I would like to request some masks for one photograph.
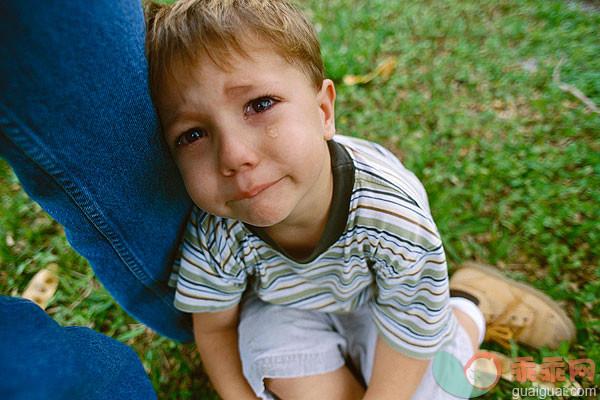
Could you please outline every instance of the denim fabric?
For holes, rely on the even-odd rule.
[[[85,327],[61,327],[39,307],[30,301],[18,298],[0,296],[0,363],[0,398],[13,400],[76,399],[96,400],[117,399],[139,400],[156,399],[153,387],[148,379],[136,353],[131,348],[120,342]],[[23,381],[22,377],[27,377],[27,382]]]
[[[172,305],[173,292],[166,284],[176,243],[191,203],[158,131],[157,118],[149,97],[144,49],[144,22],[140,0],[57,1],[5,0],[0,3],[0,156],[6,159],[16,172],[27,193],[64,227],[69,243],[88,260],[98,278],[124,309],[136,318],[162,334],[178,340],[192,340],[189,317],[175,310]]]
[[[0,156],[6,159],[15,171],[28,195],[64,226],[68,240],[78,252],[88,259],[98,278],[126,311],[161,334],[183,341],[192,339],[190,318],[172,307],[173,290],[166,286],[173,254],[191,203],[158,131],[157,119],[148,93],[144,52],[144,22],[140,0],[57,1],[3,0],[0,4]],[[75,327],[61,328],[36,306],[22,300],[0,296],[0,399],[88,398],[93,399],[151,399],[156,397],[146,374],[133,350],[122,344],[87,328]]]

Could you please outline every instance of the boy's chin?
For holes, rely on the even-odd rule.
[[[261,228],[268,228],[278,224],[278,223],[282,222],[283,218],[277,218],[273,216],[268,216],[270,217],[262,218],[247,218],[241,219],[239,220],[249,225]]]
[[[257,202],[247,207],[235,209],[236,208],[224,209],[212,209],[199,207],[209,213],[220,217],[237,220],[252,226],[263,228],[267,228],[272,227],[286,220],[292,212],[287,207],[279,202],[266,204],[259,202]]]
[[[235,218],[247,224],[257,227],[264,228],[268,228],[276,225],[284,221],[289,213],[285,213],[284,210],[270,208],[270,209],[259,212],[248,213],[241,218]]]

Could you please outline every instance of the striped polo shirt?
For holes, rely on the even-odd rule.
[[[325,312],[350,312],[368,302],[372,310],[373,320],[381,337],[394,349],[413,358],[430,358],[453,339],[457,326],[448,306],[449,292],[446,260],[440,236],[430,213],[426,194],[420,182],[391,152],[379,145],[360,139],[337,135],[329,143],[334,184],[333,198],[324,234],[314,252],[304,259],[296,259],[288,254],[261,229],[239,221],[210,215],[196,208],[192,211],[180,252],[171,277],[172,284],[176,285],[175,306],[185,312],[206,312],[226,310],[238,304],[244,291],[249,285],[263,301],[295,308]]]

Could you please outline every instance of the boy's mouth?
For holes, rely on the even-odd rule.
[[[241,191],[236,194],[233,199],[234,201],[238,201],[246,199],[250,199],[256,197],[261,193],[277,183],[284,178],[281,178],[265,184],[252,187],[250,189]]]

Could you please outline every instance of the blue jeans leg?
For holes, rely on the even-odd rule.
[[[191,203],[159,132],[157,120],[148,92],[144,42],[145,27],[140,0],[59,1],[5,0],[0,3],[0,156],[6,158],[19,177],[26,192],[63,226],[72,247],[89,260],[95,274],[120,305],[133,316],[162,334],[178,340],[191,340],[190,319],[172,307],[173,290],[167,286],[171,262],[179,235]]]
[[[46,399],[82,399],[91,400],[118,399],[139,400],[156,399],[156,396],[136,353],[131,348],[120,342],[85,327],[61,327],[39,307],[30,301],[18,298],[0,296],[0,344],[0,358],[2,367],[0,369],[0,398],[13,400]],[[27,376],[28,382],[18,379]]]
[[[192,339],[190,319],[172,307],[173,290],[166,286],[178,237],[191,204],[172,160],[159,134],[157,119],[149,97],[144,49],[144,24],[140,0],[59,1],[3,0],[0,4],[0,154],[14,169],[27,193],[64,227],[69,242],[81,254],[88,259],[98,278],[126,311],[158,332],[178,340]],[[24,396],[28,398],[57,398],[61,386],[85,389],[86,396],[65,396],[69,398],[87,398],[109,386],[101,373],[94,373],[92,369],[111,369],[111,358],[126,366],[136,364],[132,357],[126,355],[122,345],[84,328],[59,328],[43,314],[31,312],[31,321],[23,320],[31,310],[3,298],[0,304],[0,371],[10,371],[10,380],[0,379],[0,398],[14,398],[1,395],[5,387],[20,387],[28,395],[47,372],[44,394]],[[130,375],[116,369],[105,376],[120,381],[148,379],[138,362]],[[136,398],[129,395],[115,397],[108,395],[101,398]]]

